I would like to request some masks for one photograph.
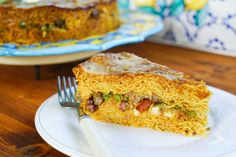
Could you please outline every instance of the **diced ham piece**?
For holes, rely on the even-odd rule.
[[[141,112],[147,111],[152,103],[153,102],[149,99],[144,99],[137,105],[136,109],[140,112],[143,113]]]
[[[91,98],[87,100],[86,105],[86,109],[90,112],[95,112],[98,108],[94,103],[93,98],[92,100]]]
[[[86,105],[93,105],[94,103],[92,98],[91,98],[87,100]]]
[[[119,108],[121,111],[125,111],[127,108],[127,103],[126,102],[122,102],[119,107]]]
[[[96,111],[98,108],[97,106],[93,105],[87,105],[86,107],[88,111],[92,113]]]

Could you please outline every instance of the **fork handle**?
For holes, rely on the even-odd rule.
[[[93,152],[96,157],[114,157],[114,155],[112,155],[110,150],[109,150],[107,145],[106,145],[104,141],[98,133],[98,130],[96,129],[96,125],[92,119],[90,117],[86,116],[87,117],[81,117],[80,122],[80,124],[82,128],[83,132],[85,135]]]

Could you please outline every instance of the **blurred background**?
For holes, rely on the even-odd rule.
[[[182,46],[225,55],[236,56],[236,45],[234,41],[236,41],[236,4],[235,0],[169,0],[119,0],[120,6],[122,8],[127,8],[133,10],[140,10],[151,13],[159,15],[163,18],[164,26],[164,30],[157,35],[151,38],[150,41],[164,43],[174,45]]]

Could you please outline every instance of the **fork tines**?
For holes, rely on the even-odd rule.
[[[76,89],[77,87],[75,78],[67,77],[67,80],[65,76],[60,77],[59,75],[58,77],[58,95],[59,103],[64,107],[78,107],[79,103],[80,102],[76,100],[76,95],[75,97]]]

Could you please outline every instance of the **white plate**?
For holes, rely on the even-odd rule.
[[[168,133],[164,133],[143,128],[124,127],[119,125],[97,122],[95,124],[102,137],[109,148],[117,157],[126,157],[130,156],[141,157],[174,157],[232,157],[236,157],[236,96],[233,95],[219,89],[208,87],[213,93],[210,103],[210,114],[209,112],[210,124],[212,130],[208,137],[187,137],[180,135]],[[44,102],[38,110],[35,117],[35,123],[37,131],[44,140],[56,149],[70,156],[83,157],[92,157],[93,155],[82,132],[78,121],[76,111],[73,109],[67,108],[63,108],[58,104],[57,93]]]

